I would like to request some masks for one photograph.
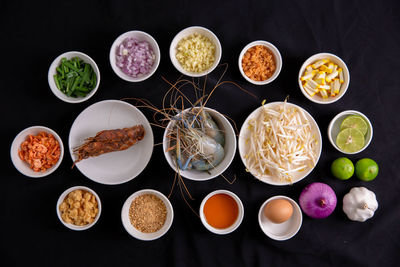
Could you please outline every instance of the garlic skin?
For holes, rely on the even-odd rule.
[[[346,214],[350,220],[363,222],[372,217],[377,209],[378,205],[375,194],[371,191],[364,187],[355,187],[350,190],[350,192],[345,195],[343,199],[343,210]]]

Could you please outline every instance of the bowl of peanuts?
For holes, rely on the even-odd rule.
[[[51,174],[58,168],[62,161],[64,153],[64,149],[62,141],[58,134],[50,128],[42,126],[32,126],[21,131],[14,139],[11,146],[10,153],[12,163],[19,172],[28,177],[37,178],[43,177]]]
[[[99,196],[91,189],[87,187],[83,186],[75,186],[68,189],[62,193],[57,202],[56,210],[59,219],[63,225],[70,229],[79,231],[88,229],[92,227],[98,220],[100,216],[101,212],[101,204]]]
[[[275,80],[278,76],[281,70],[282,66],[282,59],[281,55],[279,51],[272,43],[262,40],[258,40],[250,43],[244,47],[239,56],[238,64],[240,72],[245,79],[251,83],[257,85],[265,85]]]

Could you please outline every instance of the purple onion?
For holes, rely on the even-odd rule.
[[[145,41],[139,41],[134,38],[127,38],[116,48],[116,65],[126,74],[135,78],[141,76],[148,74],[154,64],[155,60],[155,55],[149,43]]]
[[[300,206],[304,213],[313,218],[320,219],[328,217],[334,210],[337,203],[337,199],[335,193],[332,188],[328,185],[323,183],[316,182],[310,184],[304,188],[300,195],[299,200]]]

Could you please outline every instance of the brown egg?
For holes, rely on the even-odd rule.
[[[267,218],[272,222],[275,223],[282,223],[286,221],[291,217],[293,213],[293,209],[292,205],[288,200],[284,199],[275,199],[269,202],[268,202],[264,209],[264,213]]]

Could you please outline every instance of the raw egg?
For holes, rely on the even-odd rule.
[[[277,224],[282,223],[288,220],[292,216],[293,212],[293,207],[291,203],[288,200],[284,199],[274,199],[267,203],[264,209],[264,213],[267,218],[272,222]]]

